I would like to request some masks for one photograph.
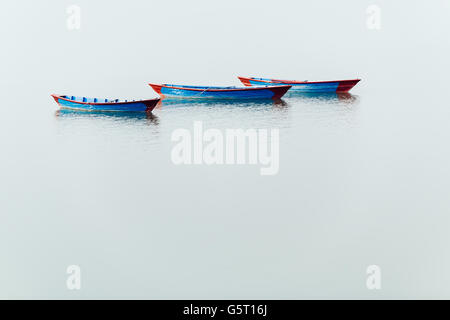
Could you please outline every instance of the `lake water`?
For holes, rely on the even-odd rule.
[[[213,40],[196,48],[183,38],[184,32],[201,30],[204,26],[192,22],[187,30],[167,29],[171,36],[181,32],[181,44],[163,38],[144,44],[146,23],[133,18],[120,27],[112,22],[127,5],[113,5],[99,23],[91,17],[101,12],[101,6],[80,1],[86,19],[80,31],[65,30],[65,4],[57,6],[46,3],[43,8],[28,2],[8,5],[14,10],[32,7],[28,19],[18,22],[11,18],[6,43],[10,50],[1,54],[5,67],[0,114],[1,151],[0,216],[0,298],[56,298],[243,299],[364,298],[449,298],[450,188],[450,107],[448,101],[449,42],[443,41],[449,22],[442,20],[449,8],[415,4],[401,23],[402,5],[380,4],[385,18],[382,31],[368,31],[364,25],[366,4],[357,4],[336,16],[327,11],[326,25],[340,27],[313,31],[320,37],[331,31],[331,37],[318,41],[305,35],[302,46],[292,39],[293,33],[280,35],[280,47],[265,47],[267,37],[256,38],[250,45],[245,37],[238,37],[235,44],[273,51],[263,56],[228,48]],[[149,115],[95,114],[60,110],[49,94],[54,93],[107,97],[143,98],[154,95],[147,82],[187,82],[195,84],[238,84],[235,71],[244,75],[310,78],[363,78],[349,95],[288,95],[278,102],[226,103],[163,103]],[[259,165],[173,165],[171,133],[180,128],[192,130],[195,121],[201,121],[206,129],[280,129],[279,174],[262,177]],[[222,35],[228,34],[223,16],[214,6],[204,3],[197,15]],[[133,35],[138,47],[105,51],[95,45],[103,35],[109,45]],[[368,290],[366,268],[372,264],[381,267],[381,290]],[[71,265],[81,266],[81,290],[68,290],[66,268]],[[431,8],[435,25],[415,25],[422,10]],[[126,8],[140,18],[148,4],[141,3]],[[319,17],[322,9],[315,5],[304,5],[310,16]],[[192,20],[175,11],[179,27]],[[338,32],[346,31],[349,38],[337,40]],[[272,39],[281,28],[265,32]],[[151,8],[161,13],[163,3]],[[176,55],[182,48],[189,57]],[[327,49],[333,56],[319,54]]]

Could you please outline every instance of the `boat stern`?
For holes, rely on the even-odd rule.
[[[56,94],[51,94],[51,95],[57,104],[60,105],[59,100],[59,98],[60,96]]]
[[[272,99],[277,100],[284,96],[287,92],[288,90],[292,88],[292,86],[290,85],[285,85],[281,86],[271,86],[267,88],[272,91],[274,94],[272,98]]]
[[[158,95],[163,96],[163,94],[161,92],[163,86],[162,85],[149,83],[149,86],[152,87],[152,88]]]
[[[154,99],[142,101],[142,103],[144,103],[146,107],[146,112],[151,112],[157,105],[161,99],[157,98],[158,99]]]
[[[241,82],[243,85],[249,87],[253,85],[250,82],[250,78],[240,77],[238,75],[238,78]]]
[[[339,81],[339,84],[336,90],[337,93],[346,93],[350,91],[361,79],[355,79],[353,80],[347,80]]]

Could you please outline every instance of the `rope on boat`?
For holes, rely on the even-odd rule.
[[[202,94],[210,89],[211,88],[206,88],[205,90],[198,94],[198,95],[202,95]]]

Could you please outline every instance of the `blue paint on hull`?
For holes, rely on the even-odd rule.
[[[331,92],[336,92],[339,85],[339,82],[327,82],[323,83],[309,83],[293,84],[289,83],[292,87],[289,92],[295,91],[296,92],[320,93]],[[260,81],[249,80],[250,84],[255,86],[259,86],[263,83]],[[286,83],[272,83],[269,85],[277,86],[282,85],[286,85]]]
[[[270,99],[274,96],[274,92],[269,89],[255,90],[251,90],[245,89],[241,90],[219,91],[208,91],[208,89],[218,88],[216,87],[186,87],[191,88],[201,89],[203,91],[192,90],[188,90],[166,87],[161,87],[161,93],[165,96],[176,97],[191,98],[224,99]]]
[[[66,108],[78,110],[93,111],[122,111],[141,112],[146,111],[147,107],[144,103],[140,102],[129,102],[119,103],[97,104],[84,104],[71,101],[64,100],[58,98],[58,103],[62,108]]]

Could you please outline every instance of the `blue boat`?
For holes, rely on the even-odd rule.
[[[290,85],[270,86],[248,87],[224,87],[202,86],[172,85],[170,84],[149,84],[154,90],[157,93],[162,97],[200,98],[205,99],[280,99],[291,87]]]
[[[320,81],[300,81],[284,80],[263,78],[247,77],[238,77],[239,79],[244,85],[249,87],[253,86],[270,85],[292,85],[292,92],[319,93],[327,93],[331,92],[340,93],[346,93],[350,91],[361,79],[342,80]]]
[[[111,111],[118,112],[116,111],[137,112],[151,112],[160,100],[159,98],[146,100],[135,100],[103,99],[82,97],[53,94],[51,95],[61,108],[89,111]]]

